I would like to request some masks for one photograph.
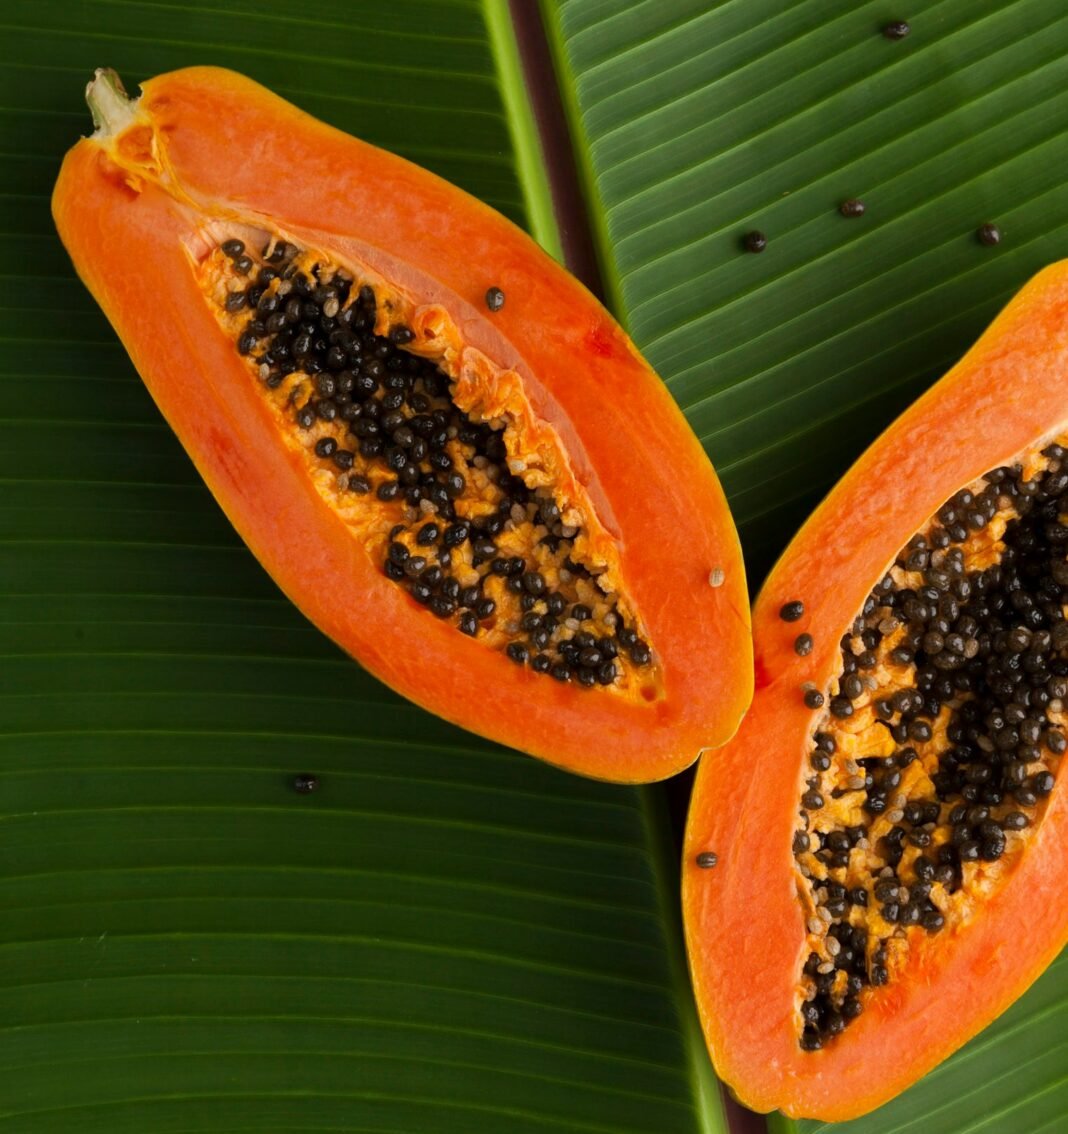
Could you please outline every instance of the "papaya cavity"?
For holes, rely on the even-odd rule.
[[[546,423],[535,418],[517,377],[478,354],[472,359],[447,311],[427,305],[417,306],[358,267],[254,229],[239,239],[231,230],[200,264],[202,286],[250,376],[276,413],[280,433],[301,457],[306,473],[386,576],[431,615],[533,672],[560,681],[650,701],[660,695],[657,667],[620,580],[619,555],[586,496],[569,473],[563,444]]]
[[[840,670],[815,701],[825,706],[813,731],[793,847],[807,931],[807,952],[799,978],[798,1040],[805,1051],[817,1051],[845,1030],[884,985],[892,985],[907,966],[910,948],[917,938],[956,930],[981,913],[982,904],[1001,884],[1041,824],[1068,742],[1065,731],[1068,683],[1068,436],[1034,449],[956,492],[898,554],[841,642]],[[787,604],[779,614],[788,620],[794,613]]]

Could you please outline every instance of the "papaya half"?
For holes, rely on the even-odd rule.
[[[119,333],[147,387],[235,528],[282,589],[315,624],[388,685],[443,718],[571,770],[606,780],[641,783],[669,776],[733,734],[751,697],[751,643],[744,571],[734,526],[712,466],[666,389],[604,307],[527,236],[495,211],[429,172],[318,122],[244,76],[198,66],[153,78],[132,101],[112,72],[100,71],[86,92],[98,129],[68,152],[54,191],[53,218],[78,272]]]
[[[754,605],[756,690],[750,711],[730,744],[699,765],[685,836],[683,899],[687,950],[703,1030],[718,1074],[749,1108],[833,1121],[856,1117],[899,1093],[991,1021],[1030,985],[1068,940],[1068,792],[1064,785],[1068,688],[1068,262],[1049,267],[1024,287],[958,365],[896,421],[865,453],[809,519],[771,572]]]

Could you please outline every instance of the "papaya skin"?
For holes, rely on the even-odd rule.
[[[752,695],[751,643],[743,564],[728,506],[708,459],[667,390],[604,308],[525,234],[493,210],[429,172],[322,124],[242,75],[198,66],[146,81],[129,127],[83,139],[67,154],[52,198],[55,223],[80,275],[111,321],[150,392],[239,534],[282,589],[310,620],[386,684],[450,722],[598,780],[638,783],[669,777],[733,734]],[[220,327],[191,270],[207,224],[221,232],[228,222],[250,224],[367,267],[413,303],[444,306],[469,347],[519,374],[536,416],[557,431],[573,473],[619,548],[621,574],[647,628],[662,684],[648,703],[542,678],[434,618],[391,581],[315,490],[293,449],[285,444],[248,368]],[[504,289],[506,304],[490,313],[484,297],[491,286]],[[715,568],[723,572],[722,586],[708,585]]]
[[[1068,424],[1068,261],[1043,270],[1021,290],[956,367],[900,417],[862,456],[806,523],[772,571],[754,605],[756,691],[750,711],[732,742],[699,766],[685,837],[682,894],[689,963],[704,1033],[716,1070],[743,1103],[761,1112],[779,1108],[788,1115],[840,1122],[864,1114],[898,1094],[971,1038],[1019,997],[1068,942],[1068,795],[1061,774],[1031,841],[975,918],[931,936],[916,930],[904,971],[866,1000],[864,1013],[820,1051],[800,1050],[795,1002],[806,937],[791,845],[797,822],[800,788],[818,713],[803,704],[803,682],[823,689],[840,667],[840,639],[897,553],[953,493]],[[783,603],[801,599],[806,609],[800,621],[786,623],[778,616]],[[799,658],[792,644],[802,630],[813,636],[812,654]],[[715,869],[700,869],[694,857],[709,849],[719,855]]]

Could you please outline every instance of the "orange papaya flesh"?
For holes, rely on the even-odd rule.
[[[664,387],[598,302],[506,219],[426,171],[324,126],[240,75],[194,67],[148,81],[135,102],[104,72],[89,87],[101,127],[68,154],[53,197],[55,222],[80,274],[115,326],[150,391],[238,531],[283,589],[321,629],[396,690],[460,725],[579,772],[602,779],[639,783],[669,776],[733,733],[751,696],[751,656],[743,565],[726,502],[707,458]]]
[[[771,573],[754,606],[757,687],[752,707],[734,740],[699,768],[687,826],[683,897],[688,953],[703,1026],[716,1069],[745,1104],[833,1122],[857,1117],[895,1095],[967,1040],[1023,992],[1068,941],[1068,792],[1063,784],[1068,716],[1068,450],[1068,263],[1039,274],[1014,300],[962,361],[869,449],[809,520]]]

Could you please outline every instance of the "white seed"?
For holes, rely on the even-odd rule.
[[[835,957],[839,954],[841,947],[839,940],[833,937],[828,937],[826,944],[826,948],[831,957]]]
[[[708,579],[710,587],[717,588],[722,586],[725,580],[725,573],[722,568],[716,567],[710,571]]]
[[[331,318],[337,315],[340,308],[339,300],[335,298],[330,298],[323,304],[323,314],[327,317]]]
[[[819,917],[814,917],[809,919],[807,923],[808,931],[813,934],[819,934],[823,932],[824,928],[824,923]]]

